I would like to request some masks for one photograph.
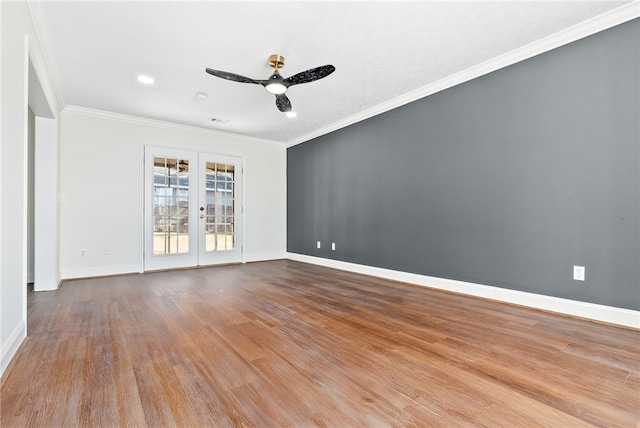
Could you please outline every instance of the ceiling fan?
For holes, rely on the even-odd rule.
[[[312,82],[323,78],[329,75],[335,71],[334,65],[326,65],[310,69],[296,74],[287,78],[283,78],[279,73],[279,69],[284,67],[284,58],[280,55],[271,55],[269,58],[269,65],[275,69],[272,75],[266,80],[256,80],[233,73],[206,68],[206,72],[214,76],[228,80],[243,83],[247,83],[260,84],[270,93],[274,94],[276,98],[276,106],[282,112],[290,112],[292,108],[291,103],[285,93],[289,87],[294,85]]]

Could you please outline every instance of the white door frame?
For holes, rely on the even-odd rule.
[[[143,161],[141,187],[142,214],[141,229],[141,267],[140,272],[231,263],[244,263],[244,215],[243,211],[244,201],[244,157],[240,155],[224,154],[174,146],[166,146],[143,142],[141,146],[141,155]],[[156,259],[146,256],[153,250],[147,227],[152,223],[152,212],[145,207],[153,207],[152,193],[148,187],[148,179],[152,173],[154,156],[173,157],[190,161],[189,176],[189,224],[198,226],[195,228],[189,227],[189,254],[160,256]],[[236,192],[240,197],[236,198],[235,211],[236,233],[235,239],[237,251],[227,253],[221,252],[212,257],[204,253],[204,234],[199,231],[205,229],[198,223],[205,221],[199,218],[200,211],[199,207],[205,206],[205,192],[199,188],[205,185],[206,179],[200,173],[201,168],[208,161],[214,161],[220,163],[226,162],[238,166],[234,179]]]

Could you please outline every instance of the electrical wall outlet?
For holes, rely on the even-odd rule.
[[[317,249],[320,249],[321,247],[321,241],[317,241]]]
[[[86,255],[86,251],[83,249],[81,249],[80,252],[80,257],[85,257]]]
[[[573,266],[573,279],[577,281],[585,281],[585,267],[583,266]]]

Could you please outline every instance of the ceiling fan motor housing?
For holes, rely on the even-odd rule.
[[[269,65],[276,70],[276,74],[278,70],[278,69],[284,67],[284,62],[285,58],[283,56],[276,54],[274,54],[269,57]]]
[[[264,85],[265,89],[270,93],[277,95],[284,94],[287,90],[287,85],[283,84],[284,78],[279,74],[277,68],[272,75],[268,79],[268,83]]]

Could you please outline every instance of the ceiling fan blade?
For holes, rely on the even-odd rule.
[[[292,110],[291,102],[285,94],[279,94],[281,95],[276,95],[276,105],[278,109],[282,112],[288,112]]]
[[[210,69],[211,68],[206,68],[206,72],[214,76],[228,80],[242,83],[246,83],[261,84],[259,81],[243,76],[236,74],[228,72]]]
[[[298,73],[283,80],[283,84],[288,87],[293,85],[312,82],[323,78],[329,75],[335,71],[335,67],[332,65],[326,65],[318,67]]]

